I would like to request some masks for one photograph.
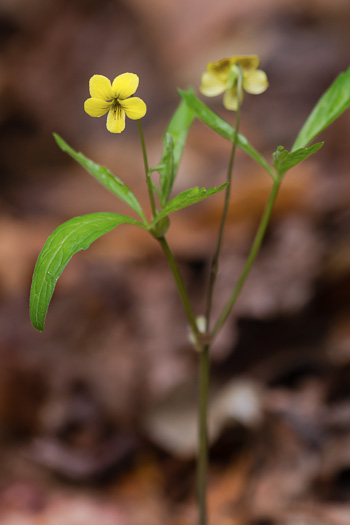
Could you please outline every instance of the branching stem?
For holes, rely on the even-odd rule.
[[[208,404],[209,392],[210,358],[209,353],[211,341],[206,344],[204,344],[200,353],[199,372],[199,389],[198,410],[199,414],[198,431],[198,444],[197,485],[199,516],[199,525],[207,525],[207,499],[208,443]],[[240,111],[242,96],[242,70],[238,65],[237,92],[238,106],[236,111],[235,124],[232,140],[232,144],[227,173],[227,186],[225,192],[224,204],[221,218],[216,246],[211,265],[206,304],[205,321],[206,319],[206,332],[210,331],[210,322],[214,290],[218,272],[219,261],[230,198],[232,174],[236,151],[240,118]]]
[[[248,257],[246,263],[238,280],[231,296],[222,311],[211,333],[212,339],[216,336],[227,319],[238,297],[248,275],[259,251],[269,222],[275,201],[277,196],[281,181],[279,179],[274,181],[272,189],[263,215],[262,217]]]

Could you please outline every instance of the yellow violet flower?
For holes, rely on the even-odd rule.
[[[203,73],[201,81],[200,92],[206,96],[210,97],[219,95],[224,93],[223,103],[226,109],[231,110],[237,110],[238,104],[238,95],[237,91],[238,85],[238,64],[241,68],[242,72],[242,86],[245,91],[251,94],[259,94],[264,92],[268,87],[268,82],[267,77],[264,71],[257,69],[259,64],[259,59],[257,55],[238,56],[228,58],[224,58],[216,62],[211,62],[207,64],[207,71]]]
[[[91,77],[89,84],[89,89],[91,97],[84,102],[84,109],[87,114],[93,117],[100,117],[104,115],[108,112],[106,125],[108,130],[112,133],[121,133],[125,128],[125,115],[132,120],[137,120],[143,117],[146,113],[146,104],[140,98],[131,96],[136,92],[139,82],[139,78],[136,74],[130,73],[123,73],[115,78],[111,84],[109,79],[102,75],[95,75]]]

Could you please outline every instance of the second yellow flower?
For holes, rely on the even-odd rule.
[[[264,92],[268,86],[268,81],[265,72],[257,68],[259,64],[258,56],[254,55],[237,55],[229,58],[223,58],[216,62],[212,62],[208,63],[206,72],[202,76],[202,81],[200,89],[201,93],[209,97],[216,96],[224,93],[223,103],[226,109],[231,110],[237,110],[238,104],[238,79],[237,66],[240,66],[242,73],[242,89],[251,94],[259,94]],[[243,93],[240,94],[242,100]]]

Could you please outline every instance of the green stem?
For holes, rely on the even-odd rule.
[[[207,428],[208,412],[209,380],[210,371],[209,354],[210,344],[205,344],[199,355],[199,408],[198,447],[197,468],[197,492],[199,519],[198,521],[199,525],[207,525],[207,481],[208,459],[208,432]]]
[[[196,349],[197,348],[200,335],[193,310],[186,291],[182,278],[175,260],[170,248],[164,236],[157,239],[159,241],[171,270],[183,305],[185,312],[193,334],[196,340]]]
[[[240,111],[242,95],[242,72],[239,66],[239,71],[237,89],[238,105],[236,113],[234,130],[232,140],[232,145],[228,167],[227,174],[227,186],[225,192],[225,199],[220,224],[216,248],[213,257],[210,273],[207,298],[206,307],[206,330],[209,331],[210,320],[211,314],[213,295],[218,272],[218,267],[223,238],[224,229],[227,217],[230,198],[231,183],[232,177],[232,173],[237,145],[239,125],[240,121]]]
[[[164,236],[157,239],[159,242],[162,248],[171,270],[183,305],[186,315],[196,341],[196,348],[199,343],[200,335],[194,314],[184,285],[174,257]],[[146,148],[141,122],[138,120],[138,126],[143,155],[147,186],[152,210],[153,218],[157,215],[152,186]]]
[[[199,525],[207,525],[207,488],[208,466],[208,407],[209,387],[210,365],[209,354],[210,346],[210,342],[204,345],[200,351],[199,364],[199,393],[198,408],[199,412],[198,441],[197,486],[198,505],[199,515]],[[209,331],[212,303],[214,290],[218,272],[218,266],[229,205],[233,165],[234,163],[238,137],[238,133],[240,118],[240,112],[242,93],[242,72],[240,66],[238,72],[237,89],[238,105],[235,120],[235,126],[232,141],[232,145],[227,173],[227,186],[225,192],[225,198],[216,247],[212,261],[209,281],[205,315],[206,323],[206,331]]]
[[[263,215],[257,232],[253,242],[252,247],[242,272],[239,278],[232,294],[222,311],[211,333],[212,339],[217,334],[227,319],[236,301],[254,262],[258,253],[270,219],[274,203],[276,199],[281,181],[279,180],[275,180]]]
[[[143,131],[142,126],[140,120],[137,120],[140,138],[143,156],[144,165],[145,169],[146,180],[148,191],[151,206],[153,219],[156,216],[157,212],[155,203],[150,174],[146,149]]]

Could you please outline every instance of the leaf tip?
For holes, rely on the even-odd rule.
[[[177,88],[177,93],[183,98],[187,96],[185,95],[193,95],[195,93],[193,88],[191,87],[188,88],[184,90],[180,88]]]
[[[68,152],[67,147],[68,146],[67,144],[63,139],[58,133],[53,132],[53,136],[56,143],[62,151],[67,152]]]
[[[41,320],[39,321],[32,311],[31,313],[30,311],[30,320],[33,327],[35,329],[39,332],[41,333],[44,332],[44,321]]]

